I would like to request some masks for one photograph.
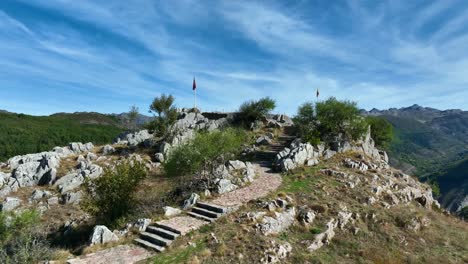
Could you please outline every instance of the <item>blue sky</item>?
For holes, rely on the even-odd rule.
[[[0,5],[0,109],[39,115],[57,112],[92,111],[110,113],[127,111],[131,105],[137,105],[145,114],[152,99],[162,93],[174,94],[178,107],[190,107],[193,103],[191,84],[193,76],[197,77],[199,106],[204,110],[235,110],[243,101],[269,96],[277,100],[277,112],[293,114],[301,103],[314,99],[315,89],[320,87],[321,99],[331,96],[357,101],[360,107],[368,109],[409,106],[415,103],[440,109],[457,108],[468,109],[468,1],[460,0],[420,1],[416,0],[366,1],[299,1],[181,0],[167,1],[145,0],[100,1],[96,0],[1,0]]]

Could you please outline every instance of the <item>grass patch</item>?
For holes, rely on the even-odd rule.
[[[151,259],[151,262],[157,264],[166,264],[181,263],[185,263],[190,260],[192,256],[199,252],[201,252],[206,248],[206,244],[203,242],[198,242],[193,246],[188,246],[182,249],[175,249],[165,253],[159,255]]]

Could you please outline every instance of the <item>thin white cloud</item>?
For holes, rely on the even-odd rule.
[[[353,19],[347,35],[331,33],[318,26],[307,16],[309,10],[282,8],[281,4],[256,1],[203,1],[185,0],[179,2],[140,0],[134,2],[120,1],[23,0],[28,3],[59,12],[67,17],[93,25],[96,29],[116,34],[145,49],[139,54],[110,43],[96,44],[86,35],[69,25],[40,24],[29,27],[0,11],[0,28],[9,29],[0,33],[1,77],[0,84],[10,87],[16,83],[22,86],[29,78],[58,87],[95,90],[127,98],[129,106],[132,99],[142,103],[139,108],[145,109],[152,96],[165,92],[176,94],[178,106],[188,106],[192,104],[191,80],[195,75],[199,84],[199,104],[210,110],[235,110],[244,100],[270,96],[278,100],[279,112],[294,113],[298,105],[307,100],[314,100],[315,88],[321,88],[321,97],[334,96],[343,99],[357,100],[363,108],[400,106],[415,103],[436,105],[443,108],[453,105],[435,100],[433,94],[443,88],[447,91],[444,97],[460,103],[461,87],[468,83],[466,46],[468,37],[457,34],[466,18],[461,15],[446,23],[435,36],[439,41],[426,41],[418,39],[415,32],[449,8],[450,4],[435,4],[416,14],[412,24],[401,26],[395,17],[405,10],[406,2],[381,4],[371,10],[359,1],[351,1],[343,7]],[[265,55],[259,59],[254,53],[238,57],[219,45],[211,45],[211,39],[199,39],[186,37],[183,30],[211,30],[217,29],[219,34],[231,34],[232,39],[240,38],[256,46]],[[95,102],[87,104],[89,108],[95,107]],[[462,103],[453,106],[467,107]],[[443,39],[453,35],[449,41]],[[79,109],[87,107],[80,104]]]

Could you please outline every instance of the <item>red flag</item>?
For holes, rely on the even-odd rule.
[[[194,77],[193,82],[193,90],[196,90],[196,82]]]

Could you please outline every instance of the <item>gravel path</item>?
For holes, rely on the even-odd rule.
[[[146,259],[150,257],[154,254],[140,247],[135,246],[131,245],[123,245],[96,252],[96,253],[89,254],[81,258],[71,259],[66,262],[68,264],[106,264],[110,263],[117,264],[128,264],[135,263],[142,260]]]
[[[250,185],[222,195],[211,201],[206,202],[228,208],[236,207],[255,199],[263,197],[275,190],[281,185],[282,179],[279,174],[269,172],[270,168],[263,167],[258,164],[254,164],[258,175]],[[150,252],[140,247],[127,245],[124,245],[104,250],[75,259],[70,260],[66,263],[75,264],[83,264],[126,263],[135,263],[151,256]],[[182,215],[158,222],[159,223],[173,228],[180,231],[183,235],[193,230],[195,230],[208,223],[204,221],[191,217]]]
[[[280,175],[276,173],[271,173],[269,168],[263,167],[258,164],[253,165],[256,166],[256,170],[258,174],[257,178],[248,186],[222,195],[214,200],[208,202],[209,203],[225,207],[234,207],[239,206],[249,201],[257,199],[263,197],[267,195],[271,192],[277,189],[282,183],[282,179]]]
[[[208,224],[208,222],[191,217],[187,216],[177,216],[167,220],[159,221],[158,224],[164,225],[172,228],[181,232],[182,236],[189,232],[193,230],[195,230],[206,224]]]

